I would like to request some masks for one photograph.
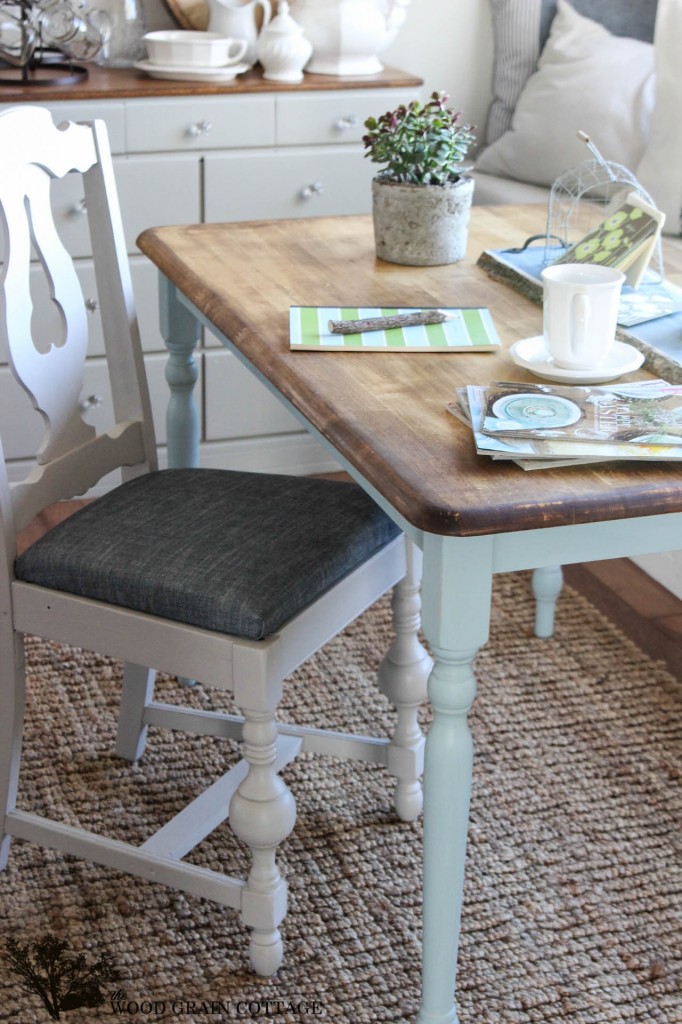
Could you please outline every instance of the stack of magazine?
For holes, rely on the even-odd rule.
[[[495,459],[514,460],[525,469],[538,469],[615,460],[682,460],[682,387],[659,379],[612,386],[571,386],[502,382],[481,386],[472,385],[457,390],[456,400],[448,404],[448,410],[471,427],[477,452]]]

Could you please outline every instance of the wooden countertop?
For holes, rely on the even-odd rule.
[[[45,101],[104,100],[177,96],[299,92],[383,88],[419,88],[423,79],[392,68],[385,68],[374,76],[342,77],[305,73],[303,83],[288,84],[269,81],[263,78],[262,69],[258,65],[228,84],[204,83],[158,80],[133,68],[111,69],[89,64],[87,77],[72,84],[58,86],[20,85],[20,69],[4,68],[0,73],[3,78],[17,78],[17,85],[0,84],[0,106],[4,103]],[[43,77],[53,77],[55,73],[48,65],[35,73],[36,84]]]
[[[682,511],[682,465],[633,462],[526,472],[514,464],[476,456],[470,430],[445,410],[458,385],[493,381],[533,379],[513,364],[505,351],[516,339],[541,333],[541,309],[509,287],[493,281],[475,262],[483,249],[517,245],[545,228],[546,206],[473,208],[467,259],[458,264],[428,268],[403,267],[381,262],[375,258],[371,218],[349,217],[159,228],[143,232],[138,246],[333,445],[416,528],[439,534],[467,536],[550,527]],[[348,305],[488,306],[504,343],[502,353],[455,353],[431,354],[290,352],[288,315],[289,305]],[[682,285],[682,257],[677,246],[666,257],[668,278]],[[639,370],[630,380],[650,376]]]

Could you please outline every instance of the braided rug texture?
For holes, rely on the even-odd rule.
[[[682,859],[680,855],[682,700],[679,685],[659,663],[652,662],[585,600],[567,587],[559,602],[555,638],[540,641],[532,635],[533,603],[527,574],[496,578],[491,640],[475,661],[480,691],[471,716],[476,754],[457,996],[460,1024],[674,1024],[682,1022],[681,964]],[[50,932],[92,959],[107,951],[119,966],[124,1003],[61,1013],[67,1024],[177,1020],[185,1022],[330,1020],[342,1024],[412,1021],[418,1009],[420,977],[421,822],[404,825],[393,813],[391,781],[381,768],[305,754],[283,772],[299,804],[297,827],[281,848],[280,864],[289,886],[289,914],[283,925],[286,961],[275,979],[258,979],[246,966],[247,938],[235,911],[15,840],[7,869],[0,877],[0,1020],[36,1024],[49,1019],[37,995],[24,991],[4,956],[8,936],[27,944]],[[141,841],[238,755],[234,744],[152,730],[141,764],[130,766],[113,756],[120,675],[119,664],[82,651],[30,639],[26,753],[19,806],[47,810],[116,838]],[[287,685],[280,718],[350,731],[388,734],[394,717],[373,681],[378,663],[391,638],[389,604],[384,599],[300,669]],[[237,875],[247,870],[248,858],[225,824],[191,854],[194,862]],[[230,709],[228,696],[198,687],[189,692],[162,678],[156,693],[163,700]]]

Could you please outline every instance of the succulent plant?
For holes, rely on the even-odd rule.
[[[426,104],[416,101],[403,105],[376,118],[370,117],[364,123],[369,132],[362,139],[366,155],[372,162],[386,166],[376,176],[382,180],[421,185],[441,185],[458,179],[461,174],[461,165],[475,139],[475,128],[461,121],[461,115],[446,106],[449,98],[445,93],[434,92]]]

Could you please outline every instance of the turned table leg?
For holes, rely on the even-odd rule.
[[[380,665],[378,675],[379,687],[396,709],[397,721],[388,750],[388,771],[396,779],[395,806],[399,817],[405,821],[415,820],[421,812],[423,803],[421,780],[423,769],[424,739],[418,718],[419,710],[427,697],[427,682],[432,666],[431,659],[419,639],[421,600],[420,594],[422,557],[421,551],[406,539],[407,571],[405,577],[394,588],[392,599],[393,623],[395,638]]]
[[[532,589],[536,601],[535,624],[535,635],[540,638],[548,638],[552,636],[554,631],[555,612],[556,604],[563,585],[563,572],[561,566],[545,566],[534,570],[532,578]]]
[[[426,536],[424,549],[423,626],[435,662],[429,681],[429,696],[433,711],[433,722],[426,739],[424,793],[423,992],[417,1024],[456,1024],[457,1016],[454,998],[472,776],[473,746],[467,718],[477,688],[471,662],[488,637],[492,583],[492,539],[484,537],[466,539]]]
[[[194,353],[199,339],[200,326],[192,313],[178,299],[176,289],[165,276],[160,275],[159,282],[161,332],[169,353],[165,374],[170,390],[170,395],[167,410],[167,443],[169,468],[189,468],[198,466],[200,433],[199,416],[193,392],[198,376],[198,372]]]

